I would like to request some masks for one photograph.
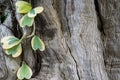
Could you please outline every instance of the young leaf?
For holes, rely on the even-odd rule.
[[[27,16],[29,15],[24,15],[20,20],[20,25],[21,27],[30,26],[28,27],[32,26],[33,22],[34,22],[34,18],[31,18]]]
[[[22,65],[17,72],[17,75],[18,79],[22,80],[23,79],[30,79],[32,75],[32,71],[30,67],[29,67],[24,61]]]
[[[5,52],[7,55],[11,55],[12,53],[12,57],[18,57],[22,52],[22,48],[20,43],[19,45],[17,45],[9,49],[5,50]]]
[[[35,13],[39,13],[43,12],[44,8],[39,6],[39,7],[34,8],[35,12]]]
[[[29,18],[30,17],[34,17],[39,13],[40,13],[45,9],[42,7],[37,7],[35,8],[28,13]]]
[[[20,43],[19,39],[13,36],[8,36],[3,38],[2,37],[1,41],[3,49],[9,49],[19,44]]]
[[[19,12],[17,13],[28,13],[32,8],[31,4],[27,3],[29,2],[21,1],[17,1],[16,4],[17,8],[18,7],[17,11]]]
[[[45,50],[45,46],[43,42],[39,37],[35,35],[32,39],[31,41],[31,45],[33,49],[34,50],[40,49],[38,50],[43,51]]]

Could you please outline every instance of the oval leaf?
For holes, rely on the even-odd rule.
[[[34,22],[34,18],[31,18],[27,16],[29,15],[24,15],[20,20],[20,25],[21,27],[30,26],[28,27],[32,26],[33,22]]]
[[[17,72],[17,75],[18,79],[22,80],[23,79],[30,79],[32,75],[32,71],[30,67],[29,67],[24,61],[22,65]]]
[[[19,44],[20,43],[19,39],[13,36],[8,36],[3,38],[2,37],[1,41],[3,49],[9,49]]]
[[[17,1],[16,4],[17,8],[18,6],[17,12],[20,13],[28,13],[32,8],[31,4],[27,3],[29,2],[21,1]]]
[[[43,42],[39,37],[35,36],[34,36],[31,41],[31,45],[33,49],[34,50],[40,49],[38,50],[43,51],[45,50],[45,46]]]
[[[37,7],[35,8],[28,13],[29,18],[30,17],[34,17],[39,13],[40,13],[45,9],[42,7]]]
[[[12,57],[16,57],[20,56],[21,52],[22,54],[22,48],[20,43],[19,45],[17,45],[9,49],[5,50],[5,51],[7,55],[11,55],[12,53]]]
[[[39,13],[43,12],[44,8],[39,6],[39,7],[34,8],[35,12],[35,13]]]

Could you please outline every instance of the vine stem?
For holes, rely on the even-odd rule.
[[[19,40],[22,40],[26,38],[26,34],[23,34],[22,38]]]
[[[29,38],[33,36],[34,36],[36,28],[35,23],[34,21],[33,26],[33,30],[31,34],[26,37]]]

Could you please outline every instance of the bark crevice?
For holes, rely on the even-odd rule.
[[[104,27],[103,29],[104,21],[103,22],[102,18],[99,6],[98,0],[94,0],[95,10],[96,10],[97,22],[98,29],[101,33],[101,34],[105,36]]]
[[[78,64],[76,60],[72,54],[72,52],[67,42],[66,43],[67,47],[71,56],[75,63],[77,76],[78,76],[78,80],[81,80],[79,73],[78,66]]]
[[[42,5],[44,9],[43,13],[38,15],[35,19],[36,29],[36,34],[43,40],[44,40],[46,46],[46,50],[43,52],[38,51],[34,52],[31,48],[30,43],[30,39],[25,40],[23,46],[23,54],[20,59],[19,60],[15,60],[8,56],[0,54],[0,57],[3,56],[5,57],[5,60],[1,58],[4,63],[0,63],[5,65],[0,66],[0,69],[4,69],[4,72],[0,72],[0,74],[2,73],[6,76],[7,76],[7,72],[11,73],[10,69],[11,70],[16,70],[20,67],[21,63],[21,58],[32,68],[34,74],[33,75],[31,80],[108,80],[108,79],[104,64],[104,60],[103,56],[104,52],[104,41],[102,41],[106,35],[107,32],[104,29],[104,21],[102,13],[100,10],[100,4],[99,2],[103,0],[27,0],[25,0],[30,2],[34,7]],[[12,31],[8,31],[8,34],[4,32],[4,36],[9,34],[11,35],[17,31],[20,30],[14,27],[18,26],[18,22],[15,21],[17,20],[18,21],[21,17],[22,16],[14,11],[10,13],[17,18],[15,19],[14,17],[12,21],[13,23],[12,25],[15,30],[11,32]],[[32,29],[33,28],[27,29],[29,28],[22,28],[21,30],[20,28],[21,34],[20,34],[15,35],[18,37],[25,32],[31,33]],[[8,77],[12,80],[16,80],[16,75],[17,74],[13,73],[8,75]],[[17,63],[17,68],[15,67],[14,69],[9,66],[10,61],[11,61],[11,65],[12,67],[16,65]],[[13,1],[12,6],[14,6],[17,0],[11,0]],[[0,79],[4,77],[5,76],[1,77],[2,76],[1,74]],[[112,71],[110,71],[110,74],[112,74]],[[0,36],[2,35],[3,34],[2,32]],[[0,30],[2,29],[0,26]],[[8,79],[6,78],[6,80],[10,80]],[[97,20],[98,17],[98,22]],[[10,26],[9,24],[8,27]],[[118,65],[114,66],[115,67]]]

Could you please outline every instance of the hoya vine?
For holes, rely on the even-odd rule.
[[[27,2],[23,1],[18,1],[16,2],[17,12],[25,15],[23,15],[23,16],[19,21],[20,28],[21,27],[29,27],[33,26],[33,30],[31,34],[29,35],[28,36],[25,32],[23,35],[21,38],[21,39],[16,38],[18,37],[10,36],[6,36],[1,39],[2,47],[7,55],[12,55],[12,57],[19,57],[21,55],[22,51],[22,44],[21,44],[24,39],[32,37],[31,42],[31,46],[34,51],[38,50],[43,51],[45,50],[45,46],[43,41],[36,35],[35,34],[35,23],[34,19],[36,15],[40,13],[44,10],[43,7],[40,6],[35,8],[32,8],[31,4]],[[23,61],[22,66],[18,69],[17,74],[18,79],[22,80],[23,79],[30,79],[32,75],[32,71],[30,67],[24,62],[26,61]]]

